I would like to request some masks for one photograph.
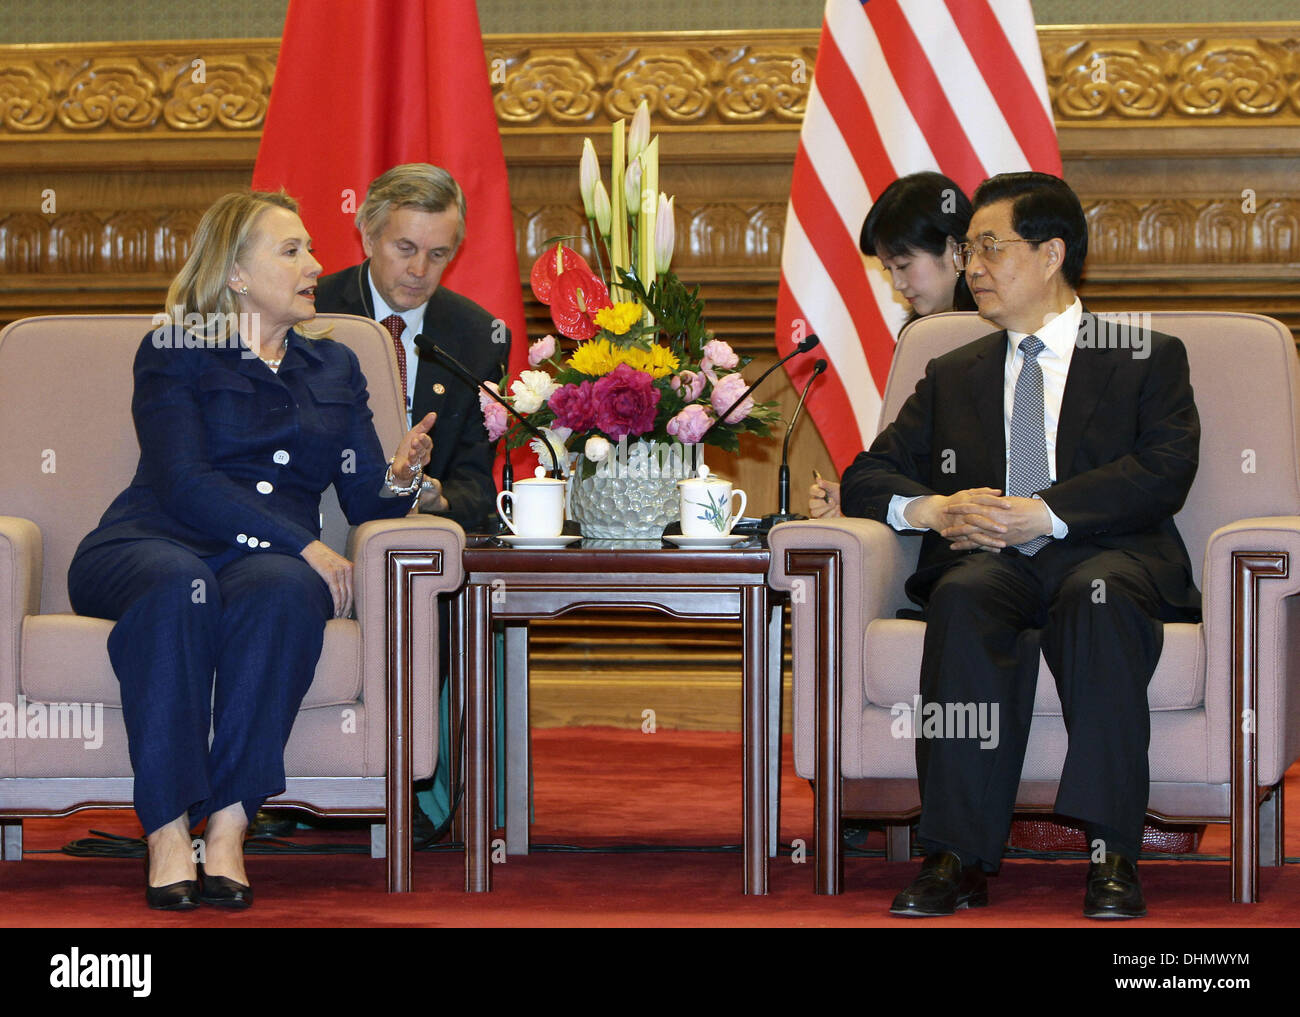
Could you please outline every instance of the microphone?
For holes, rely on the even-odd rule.
[[[557,453],[541,430],[529,421],[496,392],[475,377],[466,367],[440,347],[428,336],[420,334],[415,337],[414,344],[419,351],[426,354],[447,368],[462,382],[486,394],[502,406],[532,435],[540,440],[550,456],[552,467],[551,474],[557,478],[561,476]],[[512,488],[513,469],[507,452],[503,474],[503,488]]]
[[[758,533],[765,533],[779,522],[807,519],[802,514],[790,514],[790,474],[788,462],[788,452],[790,439],[808,394],[816,378],[828,369],[828,361],[818,358],[807,381],[787,429],[783,444],[783,452],[778,478],[778,513],[763,517],[758,528]]]
[[[707,435],[727,417],[747,398],[754,392],[761,383],[777,369],[795,356],[806,352],[817,346],[820,341],[817,335],[811,333],[797,345],[795,349],[780,359],[770,367],[733,402],[726,411],[718,416],[703,433],[698,441],[702,443]]]

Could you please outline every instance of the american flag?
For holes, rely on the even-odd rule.
[[[784,356],[808,333],[818,333],[831,366],[807,405],[839,472],[873,439],[895,341],[907,313],[877,261],[862,256],[857,245],[863,222],[875,196],[900,175],[935,169],[955,180],[969,196],[982,179],[997,173],[1032,169],[1061,175],[1061,164],[1033,16],[1029,0],[828,0],[811,89],[795,162],[784,240],[776,329],[777,350]],[[786,365],[792,382],[801,390],[815,359],[804,355]]]

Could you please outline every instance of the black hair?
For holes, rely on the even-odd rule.
[[[860,248],[864,254],[885,257],[900,257],[913,252],[925,252],[935,256],[945,256],[949,236],[959,242],[965,237],[973,211],[971,202],[957,184],[945,175],[935,172],[922,172],[900,177],[884,189],[867,214],[860,236]]]
[[[1040,242],[1057,238],[1062,239],[1066,249],[1061,275],[1072,288],[1077,288],[1081,280],[1088,247],[1088,227],[1080,201],[1068,184],[1054,175],[1038,172],[1017,172],[1000,174],[986,179],[975,191],[973,202],[974,210],[1003,201],[1012,201],[1012,226],[1021,237]]]

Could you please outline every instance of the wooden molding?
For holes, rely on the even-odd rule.
[[[631,113],[644,97],[665,129],[718,125],[797,129],[803,118],[816,61],[817,29],[600,35],[488,35],[483,40],[502,130],[547,126],[588,130]],[[1300,22],[1042,27],[1038,33],[1057,125],[1174,125],[1215,121],[1300,125]],[[259,132],[265,116],[280,40],[254,39],[0,46],[0,137],[25,138],[113,133],[128,135]]]

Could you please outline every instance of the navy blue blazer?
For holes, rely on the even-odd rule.
[[[320,536],[320,495],[332,483],[350,523],[404,516],[411,507],[411,497],[380,497],[389,453],[382,449],[372,421],[365,381],[355,354],[343,344],[288,332],[288,347],[278,374],[238,343],[210,347],[172,325],[146,334],[135,358],[132,411],[140,447],[140,461],[131,485],[112,502],[95,530],[82,541],[77,554],[109,542],[147,538],[165,539],[205,557],[232,550],[296,554]]]

